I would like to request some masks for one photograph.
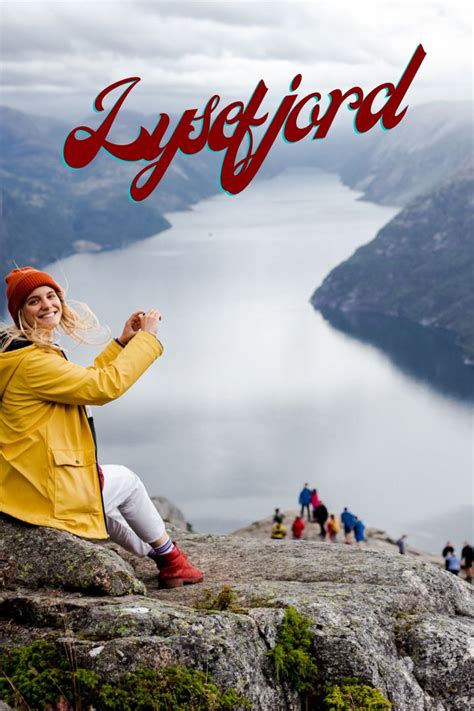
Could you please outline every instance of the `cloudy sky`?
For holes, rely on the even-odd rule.
[[[2,104],[34,113],[78,118],[87,113],[96,94],[110,83],[129,76],[139,76],[143,79],[126,105],[130,108],[154,114],[160,111],[175,112],[203,104],[215,92],[227,99],[246,101],[260,78],[269,86],[268,104],[278,105],[295,73],[303,73],[302,95],[316,90],[322,93],[359,84],[367,90],[385,81],[396,82],[420,42],[428,54],[410,90],[409,100],[412,105],[439,99],[471,99],[472,69],[470,55],[472,36],[471,2],[452,0],[349,2],[338,1],[288,2],[184,2],[88,0],[1,0],[2,38]]]

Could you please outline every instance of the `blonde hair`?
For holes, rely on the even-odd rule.
[[[58,328],[71,338],[79,343],[92,345],[104,343],[111,338],[109,328],[101,327],[96,316],[86,304],[74,301],[66,302],[64,292],[56,291],[62,306],[62,314]],[[4,352],[14,341],[34,344],[50,351],[56,351],[60,348],[51,341],[51,332],[44,329],[38,329],[37,324],[30,326],[23,317],[22,308],[18,313],[18,323],[8,324],[0,323],[0,352]],[[98,340],[89,338],[90,333],[95,333],[99,336]]]

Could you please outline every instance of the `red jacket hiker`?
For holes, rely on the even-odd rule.
[[[292,530],[293,538],[296,539],[301,539],[302,536],[304,531],[305,526],[303,518],[301,516],[297,516],[294,521],[292,525]]]

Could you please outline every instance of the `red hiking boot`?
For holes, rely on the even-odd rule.
[[[158,579],[160,588],[170,588],[179,587],[188,584],[193,584],[201,582],[204,577],[203,572],[192,566],[188,561],[185,554],[174,543],[174,548],[170,553],[154,558],[159,571]]]

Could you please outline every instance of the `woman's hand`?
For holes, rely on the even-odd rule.
[[[141,327],[142,316],[144,315],[144,311],[137,311],[132,313],[125,323],[123,330],[118,340],[124,346],[134,337]]]
[[[159,324],[162,318],[160,313],[156,309],[152,309],[147,312],[141,315],[141,330],[146,331],[156,336]]]
[[[141,330],[146,331],[156,336],[161,315],[157,310],[152,309],[147,312],[139,311],[134,312],[126,321],[121,335],[118,340],[124,346]]]

